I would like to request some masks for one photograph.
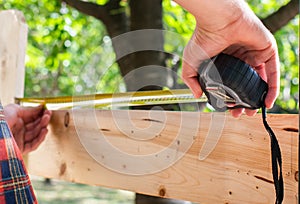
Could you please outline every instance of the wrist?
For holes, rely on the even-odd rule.
[[[207,26],[211,26],[218,27],[230,24],[238,19],[243,15],[252,10],[248,6],[246,2],[239,0],[208,0],[210,1],[204,0],[173,0],[180,5],[189,12],[196,18],[197,23],[203,27],[207,28]]]

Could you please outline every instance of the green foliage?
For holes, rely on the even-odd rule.
[[[275,36],[277,40],[279,53],[280,53],[281,73],[280,94],[276,103],[281,107],[287,112],[295,112],[299,107],[298,100],[299,102],[299,94],[298,90],[299,86],[299,42],[297,36],[299,36],[299,30],[298,26],[299,18],[299,14],[296,18],[289,22],[290,23],[276,33]]]
[[[92,81],[84,75],[83,71],[88,67],[97,67],[96,71],[101,73],[107,68],[107,61],[102,59],[107,59],[107,54],[112,55],[111,45],[104,42],[103,39],[107,38],[105,29],[101,22],[80,13],[76,9],[71,9],[57,0],[52,1],[40,0],[31,0],[23,1],[19,0],[7,1],[0,0],[0,9],[17,9],[23,12],[29,28],[26,62],[26,69],[25,96],[45,96],[68,95],[74,94],[74,87],[80,86],[90,90],[83,89],[88,92],[92,92],[90,89],[96,89]],[[118,68],[115,66],[114,74]]]
[[[118,67],[114,61],[115,56],[112,48],[110,39],[107,35],[106,30],[102,23],[92,17],[85,16],[76,10],[69,7],[57,0],[52,1],[40,0],[0,0],[0,9],[17,9],[23,12],[27,21],[29,28],[27,54],[26,59],[26,85],[25,96],[47,96],[66,95],[101,92],[111,92],[125,90],[121,82],[121,78]],[[299,58],[298,29],[299,15],[287,25],[276,33],[275,36],[278,43],[278,47],[281,63],[281,89],[280,95],[277,101],[277,105],[288,111],[293,111],[298,110],[298,70]],[[183,49],[193,32],[195,25],[195,21],[192,15],[187,12],[170,0],[163,0],[163,6],[164,10],[163,21],[165,30],[173,32],[178,38],[166,36],[164,48],[168,52],[174,55],[181,56]],[[247,2],[256,14],[261,18],[266,17],[288,2],[288,0],[248,0]],[[103,5],[109,0],[94,0],[90,1]],[[178,63],[171,59],[167,64],[171,67]],[[122,1],[122,6],[128,6],[127,1]],[[183,83],[180,78],[176,81],[183,86]],[[178,75],[180,75],[181,70],[177,69]]]
[[[256,15],[261,19],[265,18],[266,17],[271,14],[277,10],[283,5],[287,4],[290,1],[288,0],[247,0],[248,5],[249,5]]]
[[[43,204],[134,204],[134,197],[135,197],[133,192],[118,190],[114,190],[102,187],[67,182],[55,180],[51,180],[51,184],[47,184],[44,182],[44,178],[36,177],[32,177],[32,182],[38,201]]]

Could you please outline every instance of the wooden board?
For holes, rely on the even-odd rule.
[[[23,97],[24,91],[25,69],[25,57],[27,41],[27,27],[24,16],[20,11],[12,10],[6,10],[0,12],[0,27],[1,29],[0,36],[0,95],[2,105],[6,105],[10,103],[14,103],[14,97]]]
[[[51,123],[51,130],[46,140],[39,149],[29,155],[28,167],[31,174],[88,184],[128,190],[151,195],[192,201],[202,203],[274,203],[275,193],[272,178],[270,158],[270,142],[269,137],[263,126],[260,113],[254,117],[241,116],[238,120],[225,113],[168,112],[158,111],[131,111],[119,110],[109,111],[77,110],[75,111],[54,111]],[[298,195],[298,115],[268,115],[268,120],[276,135],[280,144],[283,158],[283,169],[285,188],[285,194],[284,203],[297,203]],[[212,147],[217,140],[216,147]],[[204,139],[209,135],[210,139]],[[200,149],[206,147],[205,151]]]

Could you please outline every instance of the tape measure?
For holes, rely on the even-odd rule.
[[[199,79],[200,85],[202,89],[208,98],[209,103],[218,111],[223,111],[227,109],[241,108],[256,109],[261,108],[264,103],[264,98],[266,95],[268,90],[268,86],[266,82],[262,80],[252,67],[239,59],[232,56],[228,55],[222,53],[216,56],[209,60],[204,61],[199,68]],[[235,103],[226,102],[231,100]],[[224,100],[225,97],[228,100]]]
[[[127,107],[134,106],[155,105],[170,104],[191,103],[208,102],[207,98],[204,94],[201,98],[194,98],[192,92],[188,89],[177,89],[173,90],[165,90],[147,91],[143,91],[120,93],[96,94],[87,95],[69,96],[54,97],[36,98],[16,98],[16,103],[20,103],[25,106],[28,106],[38,104],[45,104],[49,110],[80,108],[86,108],[107,109],[115,107]],[[233,99],[229,99],[225,101],[229,103],[234,103]]]

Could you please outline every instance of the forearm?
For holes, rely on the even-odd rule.
[[[212,27],[219,28],[229,24],[244,16],[249,16],[247,15],[253,16],[253,13],[245,1],[241,0],[173,0],[180,5],[185,9],[195,16],[197,23],[204,27],[209,27],[214,26]]]

